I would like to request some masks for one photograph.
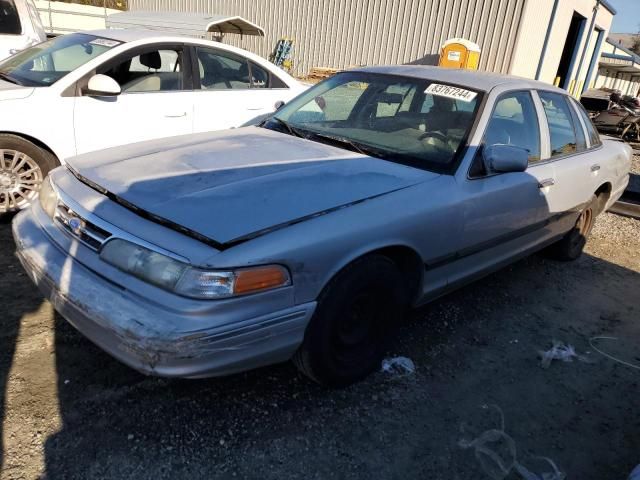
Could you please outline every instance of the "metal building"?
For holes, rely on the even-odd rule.
[[[625,95],[640,95],[640,56],[636,54],[616,41],[608,38],[602,50],[599,67],[594,87],[599,88],[603,87],[618,90]]]
[[[605,0],[274,0],[129,0],[130,10],[198,12],[214,14],[239,15],[263,27],[266,32],[265,38],[228,36],[224,41],[268,57],[281,37],[295,39],[293,58],[295,75],[304,75],[313,67],[344,68],[355,65],[410,63],[436,64],[443,41],[453,37],[463,37],[481,46],[480,69],[519,75],[558,84],[576,93],[586,88],[597,67],[602,41],[608,34],[614,11]]]

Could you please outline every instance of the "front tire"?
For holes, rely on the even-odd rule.
[[[407,303],[405,281],[395,263],[387,257],[380,255],[371,255],[357,260],[336,275],[320,296],[316,311],[307,329],[303,343],[293,358],[294,363],[307,376],[320,384],[333,387],[342,387],[362,379],[379,367],[391,333],[403,316]]]
[[[564,261],[573,261],[580,257],[595,222],[596,217],[600,212],[600,202],[594,194],[586,207],[584,208],[574,226],[562,239],[548,247],[547,252],[549,256],[557,260]]]
[[[0,134],[0,215],[19,211],[25,208],[36,199],[43,180],[51,169],[60,164],[54,155],[38,146],[20,137],[9,134]]]

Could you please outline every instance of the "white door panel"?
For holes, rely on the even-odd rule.
[[[244,90],[204,90],[194,93],[194,133],[240,127],[250,123],[254,123],[266,115],[275,111],[275,105],[279,100],[286,101],[288,90],[284,89],[248,89]]]
[[[76,98],[74,120],[77,150],[78,154],[125,144],[191,133],[193,117],[193,93],[187,91],[179,92],[138,93],[123,94],[117,97],[94,97],[84,96]]]

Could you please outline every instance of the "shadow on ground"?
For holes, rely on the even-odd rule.
[[[227,478],[231,476],[269,478],[485,478],[472,453],[458,447],[462,424],[476,434],[497,422],[481,408],[482,404],[499,404],[506,416],[506,430],[516,441],[520,460],[527,465],[535,454],[551,457],[570,478],[624,478],[640,459],[640,420],[637,415],[638,373],[587,351],[589,338],[600,333],[634,340],[626,353],[632,356],[639,337],[638,308],[634,303],[640,288],[639,273],[587,254],[577,262],[563,265],[534,256],[413,313],[412,320],[403,325],[390,353],[412,357],[418,368],[414,375],[396,379],[379,373],[346,390],[325,390],[307,381],[289,363],[226,378],[195,381],[165,380],[141,376],[100,351],[59,317],[29,316],[42,302],[25,276],[1,275],[0,302],[4,309],[0,353],[0,379],[4,392],[21,320],[23,332],[53,328],[55,364],[52,393],[27,408],[12,404],[3,413],[7,425],[41,414],[43,464],[14,464],[10,473],[43,472],[48,479],[125,478]],[[549,347],[553,337],[571,343],[593,362],[555,363],[546,371],[538,366],[536,350]],[[19,272],[6,226],[0,226],[0,272]],[[12,452],[29,442],[35,433],[26,428],[10,441]],[[59,416],[55,428],[47,422],[48,412]],[[22,377],[22,388],[29,394],[30,378]]]

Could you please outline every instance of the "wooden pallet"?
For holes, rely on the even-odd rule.
[[[307,76],[307,78],[312,79],[322,80],[327,78],[341,71],[340,69],[327,67],[312,67]]]

